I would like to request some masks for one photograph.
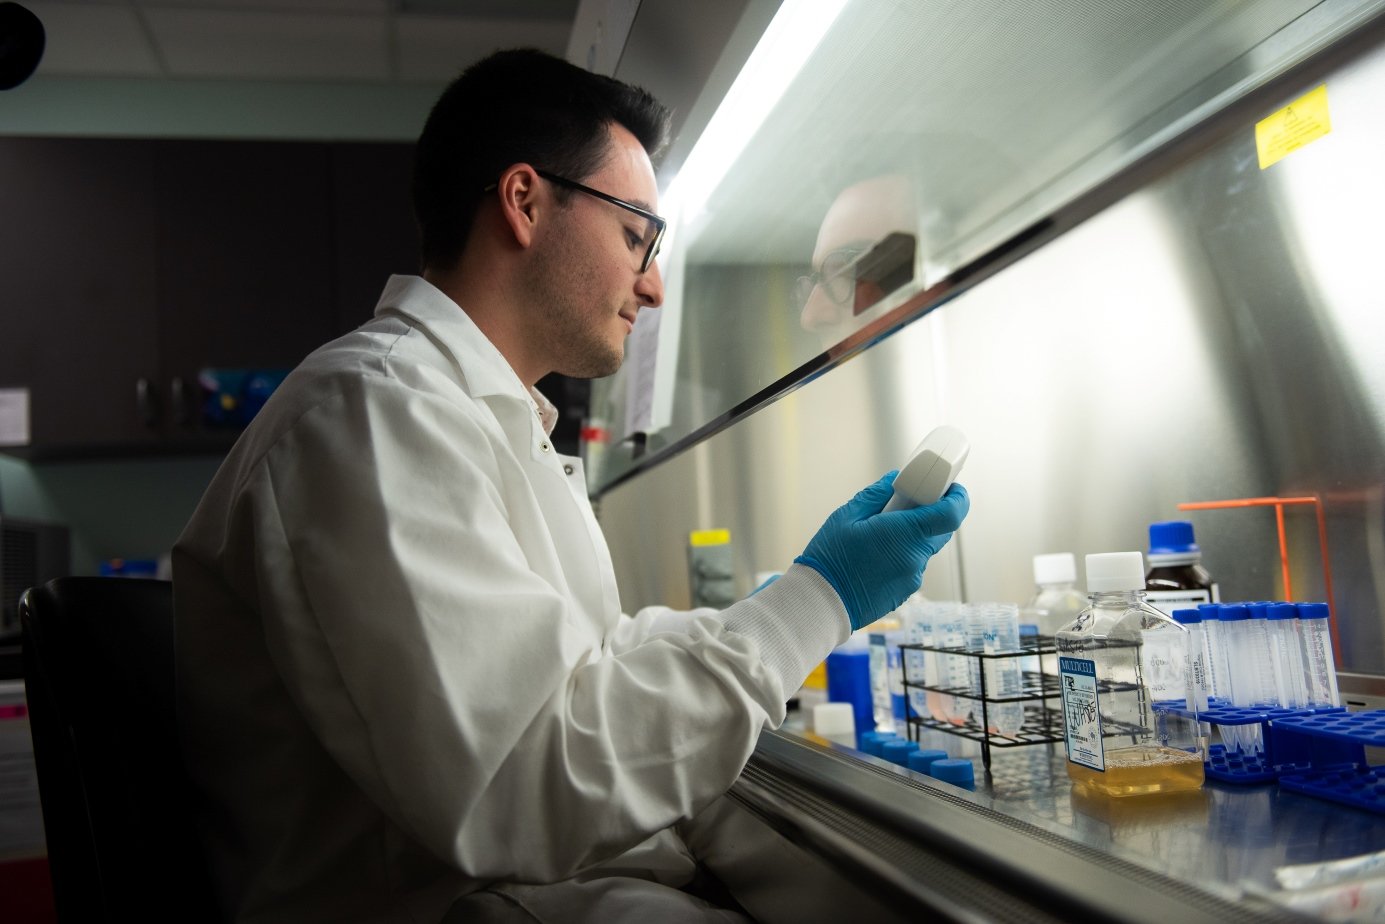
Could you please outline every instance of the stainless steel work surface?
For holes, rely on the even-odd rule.
[[[1276,890],[1275,870],[1279,867],[1345,858],[1385,850],[1385,816],[1286,791],[1273,784],[1239,786],[1208,779],[1200,792],[1159,797],[1103,798],[1087,795],[1070,785],[1062,744],[1044,744],[1014,748],[993,748],[990,773],[983,771],[980,756],[973,759],[977,772],[975,791],[962,790],[858,751],[824,741],[789,724],[784,730],[908,780],[927,780],[928,784],[1094,849],[1110,853],[1158,873],[1229,896],[1252,890]],[[948,736],[950,740],[925,742],[925,747],[944,746],[955,755],[965,740]]]

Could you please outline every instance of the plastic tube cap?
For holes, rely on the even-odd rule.
[[[1298,609],[1295,605],[1288,603],[1275,603],[1268,606],[1266,618],[1270,620],[1276,620],[1293,619],[1298,616]]]
[[[1143,590],[1145,586],[1145,572],[1143,556],[1139,551],[1131,552],[1097,553],[1087,555],[1085,560],[1088,593],[1094,593]]]
[[[907,758],[907,768],[922,773],[929,774],[931,766],[935,761],[947,759],[947,752],[939,749],[922,749],[908,753]]]
[[[813,729],[820,736],[831,739],[842,737],[855,738],[855,727],[854,704],[847,702],[830,702],[816,704],[813,709]]]
[[[1043,585],[1061,583],[1075,583],[1077,578],[1075,556],[1069,552],[1040,554],[1033,557],[1033,574],[1036,584]]]
[[[1302,603],[1296,605],[1300,618],[1305,619],[1327,619],[1329,616],[1329,606],[1325,603]]]
[[[910,753],[919,749],[919,743],[904,739],[887,740],[883,743],[881,756],[885,759],[901,766],[907,766],[907,760]]]
[[[1218,618],[1224,622],[1247,620],[1250,616],[1249,609],[1245,606],[1240,604],[1224,604],[1219,607]]]
[[[882,756],[882,748],[885,743],[898,737],[894,732],[871,732],[862,736],[862,750],[874,756]]]
[[[1196,609],[1179,609],[1170,613],[1173,619],[1181,624],[1200,624],[1202,620],[1202,615],[1200,611]]]
[[[940,759],[932,763],[929,771],[931,776],[942,781],[970,789],[974,788],[974,769],[971,761],[967,759]]]

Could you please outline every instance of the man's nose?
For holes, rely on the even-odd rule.
[[[664,297],[664,288],[661,274],[657,260],[651,261],[649,270],[637,277],[635,291],[641,305],[646,307],[657,308],[662,304]]]

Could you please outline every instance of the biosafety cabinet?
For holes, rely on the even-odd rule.
[[[750,592],[756,573],[785,568],[835,506],[900,462],[933,425],[955,424],[972,439],[963,479],[974,500],[966,525],[929,567],[922,592],[934,600],[1021,602],[1031,595],[1035,553],[1144,550],[1150,522],[1188,518],[1226,600],[1328,601],[1342,688],[1350,709],[1379,708],[1385,681],[1385,192],[1385,3],[1356,0],[1179,0],[1006,3],[790,1],[698,5],[699,17],[641,3],[614,74],[660,92],[675,73],[680,129],[658,171],[671,229],[660,262],[668,293],[662,310],[642,313],[622,373],[596,385],[583,453],[628,612],[652,603],[690,603],[687,539],[694,530],[728,529],[736,590]],[[719,811],[725,836],[705,856],[749,910],[765,920],[897,919],[1016,920],[1293,920],[1277,869],[1385,851],[1385,815],[1262,786],[1208,782],[1198,797],[1157,807],[1085,800],[1068,785],[1061,744],[1009,749],[965,792],[795,731],[769,733]]]

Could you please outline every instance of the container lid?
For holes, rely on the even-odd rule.
[[[941,759],[933,762],[929,769],[930,775],[940,780],[958,785],[971,785],[974,781],[974,769],[971,761],[967,759]]]
[[[1245,605],[1239,604],[1224,604],[1219,607],[1218,618],[1222,621],[1238,621],[1250,618],[1250,614],[1248,609]]]
[[[1204,621],[1209,620],[1215,620],[1219,618],[1220,603],[1204,603],[1202,604],[1197,604],[1197,608],[1202,615]]]
[[[1149,527],[1149,551],[1151,555],[1182,555],[1190,553],[1200,553],[1200,549],[1194,539],[1193,524],[1182,520],[1151,523]]]
[[[1300,603],[1295,606],[1301,619],[1327,619],[1329,616],[1329,608],[1327,604],[1319,602],[1320,603]]]
[[[882,747],[881,756],[885,759],[902,766],[907,764],[908,753],[919,749],[919,743],[905,739],[893,739],[885,742]]]
[[[1145,573],[1143,557],[1139,552],[1090,553],[1085,559],[1087,587],[1089,593],[1145,590]]]
[[[1256,601],[1245,604],[1252,619],[1266,619],[1269,602]]]
[[[1044,585],[1063,583],[1075,583],[1077,578],[1075,556],[1069,552],[1039,554],[1033,557],[1033,574],[1036,585]]]
[[[1297,617],[1298,613],[1298,609],[1295,605],[1288,603],[1272,603],[1267,608],[1266,618],[1270,620],[1276,620],[1293,619]]]
[[[907,765],[909,769],[929,774],[930,766],[936,761],[947,759],[946,751],[938,749],[921,749],[909,753],[907,759]]]
[[[1172,618],[1181,624],[1200,624],[1202,620],[1202,615],[1198,609],[1176,609],[1171,614]]]

